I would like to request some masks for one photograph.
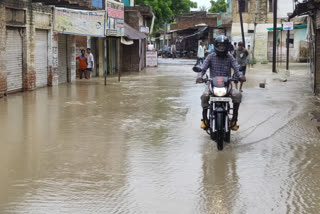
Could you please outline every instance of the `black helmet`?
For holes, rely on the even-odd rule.
[[[229,48],[230,44],[229,40],[226,36],[222,35],[218,36],[215,40],[214,45],[214,50],[215,52],[218,56],[222,56],[223,57],[227,55]]]

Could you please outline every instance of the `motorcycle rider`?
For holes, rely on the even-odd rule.
[[[196,81],[198,83],[203,83],[203,78],[202,78],[205,74],[207,69],[210,68],[210,78],[213,78],[217,76],[231,77],[231,68],[235,69],[234,70],[234,78],[245,82],[246,80],[245,76],[239,70],[239,65],[234,57],[229,53],[229,49],[230,43],[226,36],[221,35],[217,37],[214,43],[214,52],[207,57],[204,62],[202,66],[201,65],[202,72],[200,72]],[[242,99],[242,95],[237,89],[233,89],[231,93],[231,97],[233,102],[233,116],[231,122],[231,130],[236,131],[240,128],[237,124],[239,107]],[[209,95],[209,90],[207,86],[205,91],[201,97],[201,103],[203,110],[203,118],[201,128],[205,129],[209,128],[209,124],[207,116],[208,109],[210,96]]]

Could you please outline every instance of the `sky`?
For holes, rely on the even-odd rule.
[[[208,8],[211,6],[210,1],[211,0],[193,0],[191,1],[197,2],[198,6],[198,9],[200,6],[204,6],[203,5],[207,7]]]

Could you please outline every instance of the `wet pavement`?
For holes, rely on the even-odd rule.
[[[320,135],[317,129],[319,122],[315,119],[320,113],[319,107],[320,101],[311,94],[310,83],[305,64],[294,64],[287,82],[278,81],[284,74],[271,74],[271,65],[260,65],[247,72],[247,81],[243,92],[244,99],[240,107],[239,132],[232,133],[231,144],[226,144],[223,151],[219,152],[207,134],[200,130],[200,96],[203,90],[203,85],[195,84],[195,74],[191,72],[191,63],[182,62],[178,65],[166,64],[142,73],[123,77],[120,84],[116,78],[109,78],[107,87],[103,85],[103,80],[79,81],[75,84],[49,88],[44,88],[29,92],[16,94],[0,100],[0,213],[29,214],[73,213],[77,214],[92,213],[183,214],[206,213],[320,213]],[[266,82],[266,89],[258,88],[260,82]]]

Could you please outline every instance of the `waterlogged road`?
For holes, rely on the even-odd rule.
[[[191,71],[191,65],[162,65],[157,69],[123,78],[121,83],[117,83],[115,79],[108,79],[108,86],[103,86],[103,80],[81,81],[71,85],[62,85],[57,88],[45,88],[21,94],[10,95],[7,99],[0,99],[0,213],[25,214],[53,214],[57,213],[78,214],[105,213],[160,214],[273,213],[320,213],[320,142],[315,115],[320,115],[320,102],[312,96],[304,66],[296,66],[286,84],[277,80],[280,75],[272,75],[269,67],[262,67],[249,71],[243,101],[240,110],[240,130],[232,135],[232,142],[226,145],[224,151],[218,153],[216,146],[200,128],[200,97],[204,86],[194,84],[195,76]],[[262,90],[256,86],[266,79],[268,88]]]

